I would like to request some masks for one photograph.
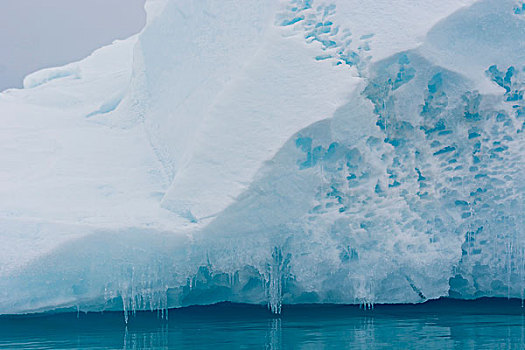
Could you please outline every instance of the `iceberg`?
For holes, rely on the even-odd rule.
[[[98,50],[82,61],[33,73],[24,79],[24,89],[11,89],[0,93],[0,240],[0,315],[65,310],[123,310],[126,318],[136,310],[156,310],[226,301],[267,305],[278,314],[283,304],[314,303],[362,304],[366,307],[383,303],[417,303],[446,296],[464,299],[495,297],[525,298],[525,224],[524,220],[525,166],[525,3],[512,0],[397,1],[317,1],[309,0],[239,1],[146,0],[147,24],[141,33]]]

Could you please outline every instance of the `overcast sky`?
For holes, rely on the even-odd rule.
[[[62,65],[86,57],[95,49],[111,42],[116,39],[123,39],[139,31],[145,24],[144,0],[0,0],[0,91],[10,87],[20,87],[24,76],[38,69]]]

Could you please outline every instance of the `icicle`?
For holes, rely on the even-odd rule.
[[[512,253],[513,247],[512,242],[509,237],[506,246],[507,270],[507,299],[510,299],[511,291],[511,284],[512,264]]]
[[[371,301],[364,300],[360,302],[359,307],[360,309],[367,310],[373,310],[374,308],[374,303]]]
[[[168,288],[169,287],[165,286],[165,291],[162,296],[163,298],[163,306],[165,309],[165,320],[168,321],[168,311],[169,313],[168,305],[168,301],[167,294]]]
[[[366,308],[364,309],[369,310],[373,310],[374,308],[374,303],[370,301],[369,301],[367,302],[366,303]]]
[[[272,255],[273,261],[269,267],[269,279],[267,283],[268,302],[268,306],[271,311],[276,314],[281,314],[282,302],[282,290],[283,268],[283,258],[281,249],[276,247]]]
[[[129,318],[127,304],[127,299],[123,293],[121,296],[123,305],[123,310],[125,323],[127,326],[128,322],[128,316]]]

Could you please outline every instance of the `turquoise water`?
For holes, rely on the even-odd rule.
[[[364,310],[354,306],[314,305],[284,307],[281,317],[273,315],[263,307],[225,303],[211,306],[169,310],[169,321],[158,318],[156,313],[140,312],[125,324],[122,313],[70,313],[50,315],[18,316],[0,316],[0,349],[177,349],[181,348],[204,349],[322,349],[330,348],[369,349],[525,349],[525,315],[520,300],[488,299],[473,301],[461,301],[444,299],[419,305],[389,305],[377,306],[372,310]]]

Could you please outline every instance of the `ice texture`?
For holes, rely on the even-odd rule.
[[[285,303],[358,303],[368,307],[376,303],[416,303],[445,296],[467,299],[488,296],[523,298],[525,289],[524,173],[525,163],[525,25],[521,3],[512,0],[414,1],[321,1],[314,0],[238,1],[147,0],[148,23],[140,34],[100,49],[82,61],[34,73],[25,78],[23,90],[8,90],[0,94],[0,241],[0,314],[69,310],[123,310],[126,318],[137,309],[166,310],[173,307],[228,301],[268,305],[277,314]]]

